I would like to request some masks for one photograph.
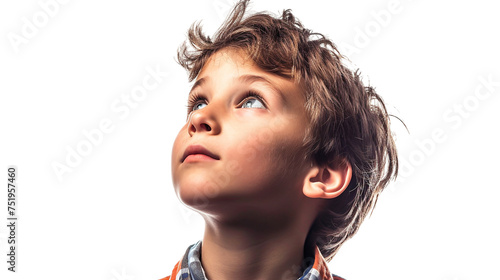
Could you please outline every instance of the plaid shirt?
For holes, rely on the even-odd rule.
[[[201,240],[188,247],[184,256],[175,266],[171,275],[159,280],[207,280],[206,276],[200,261]],[[326,262],[320,252],[319,248],[317,246],[315,250],[314,262],[306,268],[302,276],[297,280],[345,280],[345,279],[330,273]]]

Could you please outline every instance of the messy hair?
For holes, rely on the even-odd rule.
[[[194,80],[213,53],[225,48],[236,48],[245,51],[259,67],[265,71],[290,79],[304,87],[305,107],[310,124],[304,139],[306,158],[321,166],[332,164],[350,164],[353,172],[351,182],[343,193],[330,201],[328,209],[318,215],[308,234],[307,240],[308,244],[316,244],[325,258],[329,261],[335,255],[342,244],[356,233],[364,219],[375,205],[379,194],[397,174],[398,166],[396,147],[391,133],[389,116],[382,99],[372,87],[363,85],[358,71],[352,71],[343,64],[344,58],[337,49],[334,43],[321,34],[306,29],[290,10],[284,10],[279,18],[264,12],[245,16],[249,0],[240,0],[212,39],[203,33],[200,23],[193,23],[188,32],[188,42],[184,42],[179,49],[177,55],[178,62],[188,71],[190,81]]]

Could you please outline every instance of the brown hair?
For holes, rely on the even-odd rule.
[[[396,147],[390,131],[389,115],[381,98],[372,87],[363,85],[358,71],[353,72],[342,64],[343,57],[332,42],[321,34],[305,29],[289,10],[285,10],[279,19],[266,13],[258,13],[244,17],[249,0],[243,0],[238,2],[224,23],[215,34],[213,39],[204,35],[199,23],[193,24],[188,32],[190,49],[185,41],[178,51],[178,61],[189,73],[190,81],[194,80],[211,55],[225,47],[238,48],[246,51],[256,64],[265,71],[291,79],[304,86],[306,98],[305,107],[310,119],[310,125],[303,143],[308,151],[306,157],[319,165],[323,165],[346,160],[352,165],[353,175],[348,188],[338,197],[330,201],[329,208],[318,216],[308,234],[308,243],[318,245],[324,257],[329,261],[344,242],[355,234],[361,223],[376,203],[379,194],[397,173],[398,167]]]

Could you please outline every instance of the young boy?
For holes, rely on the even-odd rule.
[[[199,25],[194,25],[189,31],[190,50],[184,43],[178,53],[178,60],[189,72],[190,80],[196,80],[189,94],[187,122],[175,140],[172,153],[172,172],[174,188],[182,202],[202,215],[206,224],[203,240],[189,246],[184,256],[175,266],[171,275],[162,279],[223,280],[344,279],[330,273],[327,264],[345,241],[353,236],[368,213],[374,206],[379,193],[397,173],[398,166],[395,145],[390,132],[388,114],[381,99],[372,88],[363,86],[358,75],[345,67],[334,44],[323,36],[305,29],[287,9],[279,19],[262,12],[245,17],[248,0],[239,2],[212,39],[203,34]]]

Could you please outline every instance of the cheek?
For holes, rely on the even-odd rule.
[[[251,134],[246,137],[237,137],[232,138],[235,140],[234,144],[227,148],[227,153],[231,158],[240,163],[247,168],[253,166],[257,167],[273,159],[270,153],[273,149],[275,145],[273,139],[264,133],[254,133],[256,134]]]
[[[278,179],[291,173],[295,172],[301,160],[301,155],[303,155],[301,148],[301,142],[286,136],[282,131],[263,130],[259,133],[253,134],[245,139],[241,139],[237,144],[227,149],[227,153],[234,161],[239,163],[242,169],[247,174],[241,174],[242,179],[253,176],[256,180],[273,177]]]

